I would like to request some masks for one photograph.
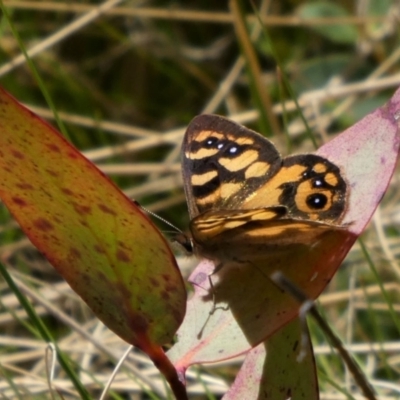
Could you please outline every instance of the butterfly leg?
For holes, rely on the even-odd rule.
[[[225,311],[229,309],[229,306],[223,307],[218,307],[216,304],[216,293],[217,291],[214,285],[212,280],[212,276],[216,273],[222,268],[223,264],[219,263],[212,272],[207,275],[209,283],[209,291],[211,292],[212,296],[212,307],[206,320],[204,323],[202,328],[197,335],[197,339],[201,339],[205,328],[209,320],[215,312],[216,310],[220,309]]]
[[[216,302],[216,295],[217,291],[213,283],[212,279],[212,275],[216,274],[217,273],[222,269],[223,265],[223,263],[219,263],[214,269],[208,276],[209,286],[210,284],[210,290],[212,294],[213,304],[212,308],[210,312],[210,315],[214,314],[215,311],[219,309],[225,311],[229,310],[229,305],[228,305],[224,307],[217,307]]]

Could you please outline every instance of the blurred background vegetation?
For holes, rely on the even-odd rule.
[[[400,84],[400,4],[397,0],[313,1],[219,1],[39,1],[3,0],[0,24],[0,84],[19,100],[56,126],[55,111],[73,143],[115,181],[125,193],[184,230],[189,226],[180,173],[180,146],[185,127],[194,116],[206,112],[224,115],[270,136],[282,153],[312,151],[314,147],[281,75],[285,75],[318,144],[327,141],[385,102]],[[396,174],[384,200],[364,238],[371,260],[370,265],[359,245],[355,246],[337,275],[321,298],[321,309],[332,326],[357,358],[382,399],[400,399],[400,370],[399,309],[400,249],[399,178]],[[59,341],[60,345],[82,369],[81,378],[97,397],[127,345],[100,324],[49,265],[34,250],[5,209],[0,208],[1,258]],[[0,398],[50,398],[46,376],[46,344],[37,338],[25,313],[4,282],[0,280]],[[311,321],[323,399],[342,399],[358,393],[338,356],[334,355],[317,327]],[[234,360],[224,365],[193,368],[188,381],[191,399],[218,398],[226,391],[240,363]],[[139,353],[133,352],[127,366],[122,369],[113,385],[113,398],[135,399],[156,398],[155,389],[145,387],[129,365],[136,365],[161,388],[163,383],[150,363]],[[77,398],[70,381],[61,374],[55,378],[65,398]],[[239,28],[241,19],[245,20],[252,39],[250,47]],[[184,271],[188,271],[192,261],[180,255],[179,260]],[[37,72],[33,71],[22,54],[25,48]],[[105,343],[112,354],[105,354],[96,342]],[[77,322],[88,335],[83,337],[71,321]],[[371,263],[378,271],[379,281],[371,270]],[[43,82],[47,97],[40,86],[37,75]]]

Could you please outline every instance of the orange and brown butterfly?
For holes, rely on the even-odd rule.
[[[314,154],[295,155],[283,158],[271,142],[258,133],[225,118],[215,115],[201,115],[194,118],[189,125],[185,134],[182,147],[182,166],[184,186],[191,220],[190,227],[194,252],[199,256],[208,258],[221,264],[228,262],[248,263],[263,260],[268,252],[286,251],[293,244],[310,246],[317,242],[327,231],[342,229],[341,223],[346,209],[348,197],[348,187],[340,169],[327,159]]]

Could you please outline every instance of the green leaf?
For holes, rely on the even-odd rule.
[[[120,337],[144,350],[171,341],[182,320],[185,310],[186,294],[181,275],[167,243],[150,221],[119,189],[76,149],[50,126],[18,103],[4,91],[0,89],[0,197],[32,242],[45,256],[102,321]]]
[[[296,67],[291,84],[295,93],[300,93],[306,90],[313,90],[313,89],[325,86],[333,76],[342,74],[349,66],[349,59],[348,54],[344,53],[339,54],[333,54],[329,56],[322,56],[312,57],[304,61],[296,63]],[[381,100],[374,108],[378,107],[382,102]],[[359,117],[360,119],[365,113]]]
[[[331,18],[345,17],[349,16],[348,12],[338,4],[331,2],[319,1],[305,4],[297,9],[297,15],[301,18],[305,20],[324,18],[328,19]],[[357,39],[357,30],[353,25],[345,24],[333,24],[325,24],[311,25],[310,28],[333,42],[347,44],[354,44]]]

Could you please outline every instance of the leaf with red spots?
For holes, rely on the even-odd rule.
[[[0,197],[19,223],[32,242],[46,257],[103,322],[124,340],[139,347],[148,352],[158,352],[157,346],[170,342],[183,318],[185,310],[186,294],[181,275],[169,247],[160,233],[140,210],[105,176],[49,125],[20,105],[4,91],[0,89]]]
[[[322,155],[341,167],[350,189],[349,205],[343,222],[346,229],[327,232],[323,240],[310,246],[299,245],[293,248],[293,252],[267,252],[265,259],[265,268],[261,270],[253,266],[225,267],[211,277],[216,289],[210,290],[208,276],[214,269],[214,264],[203,260],[189,278],[194,284],[195,294],[188,303],[188,309],[185,319],[178,332],[179,341],[168,353],[182,376],[187,367],[195,363],[213,362],[230,358],[243,353],[264,341],[298,315],[300,306],[292,295],[278,288],[268,277],[274,272],[279,271],[312,299],[317,298],[327,285],[356,239],[366,226],[386,190],[394,170],[399,151],[400,89],[387,104],[372,113],[318,150],[317,154]],[[214,312],[210,314],[215,294],[216,307]]]

